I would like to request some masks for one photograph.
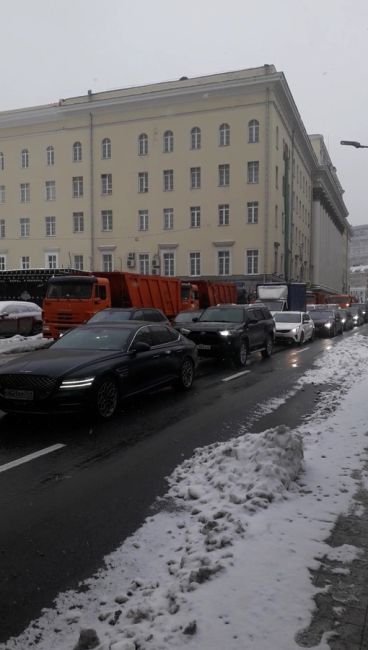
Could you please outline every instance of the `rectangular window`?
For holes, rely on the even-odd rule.
[[[22,256],[21,259],[21,268],[22,270],[26,270],[31,268],[30,259],[30,257],[28,256]]]
[[[55,181],[46,181],[45,184],[45,199],[48,201],[52,201],[56,199],[56,185]]]
[[[102,232],[112,232],[113,228],[113,211],[111,210],[102,210],[101,213],[101,224]]]
[[[138,258],[139,262],[139,273],[146,275],[150,273],[150,258],[149,254],[145,253],[141,253]]]
[[[201,273],[201,263],[200,252],[191,252],[190,255],[190,275],[193,276],[199,276]]]
[[[164,170],[163,173],[163,187],[164,191],[173,191],[174,189],[174,171],[172,170]]]
[[[168,276],[174,276],[175,274],[175,253],[173,252],[165,252],[162,254],[163,266],[163,275]]]
[[[223,187],[225,186],[229,186],[230,182],[230,165],[228,164],[220,164],[218,167],[218,180],[219,186]]]
[[[148,210],[139,210],[138,215],[138,227],[139,231],[148,231],[149,227],[149,215]]]
[[[201,224],[201,208],[198,206],[194,206],[190,208],[190,227],[193,228],[199,228]]]
[[[138,192],[140,193],[144,193],[148,192],[148,172],[141,172],[139,173],[138,174]]]
[[[257,250],[247,250],[246,257],[247,255],[247,274],[258,274],[259,270],[259,251]]]
[[[104,195],[111,195],[112,193],[112,174],[108,173],[110,174],[101,174],[101,194]]]
[[[54,269],[58,268],[58,255],[59,254],[55,253],[46,252],[45,255],[45,267],[50,269]]]
[[[83,255],[79,255],[74,255],[74,268],[77,270],[84,270],[84,266]]]
[[[0,203],[5,203],[5,185],[0,185]]]
[[[252,162],[248,162],[248,183],[252,184],[256,184],[259,183],[259,161],[250,161]]]
[[[192,167],[190,170],[190,189],[199,189],[201,186],[201,168],[199,167]]]
[[[72,194],[73,198],[77,198],[82,197],[84,192],[83,183],[83,176],[77,176],[72,178]]]
[[[46,236],[55,236],[56,234],[56,217],[54,216],[49,216],[45,217],[45,232]]]
[[[4,255],[0,255],[0,270],[2,271],[6,270],[6,256]]]
[[[254,224],[258,223],[258,216],[259,206],[258,201],[254,202],[248,202],[247,205],[247,220],[248,224]]]
[[[6,230],[5,219],[0,219],[0,238],[5,238],[6,236]]]
[[[218,253],[218,275],[220,275],[225,276],[230,275],[230,251],[226,250],[219,250]]]
[[[73,215],[73,232],[76,233],[84,232],[84,213],[82,212],[74,212]]]
[[[174,227],[174,210],[171,208],[167,208],[163,210],[164,224],[164,230],[172,230]]]
[[[112,272],[113,270],[113,258],[112,253],[103,253],[102,256],[102,271],[105,272]]]
[[[25,218],[20,218],[20,236],[23,237],[29,237],[30,235],[30,220],[31,219],[23,217]]]
[[[229,204],[220,204],[218,207],[218,220],[219,226],[224,226],[229,225]]]
[[[22,203],[29,202],[30,200],[30,184],[28,183],[24,183],[20,184],[20,200]]]

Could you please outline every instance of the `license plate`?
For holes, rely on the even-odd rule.
[[[211,345],[203,344],[199,344],[197,345],[198,349],[207,350],[211,350]]]
[[[30,390],[7,389],[6,390],[5,388],[4,394],[5,398],[10,399],[19,400],[32,401],[34,398],[34,392]]]

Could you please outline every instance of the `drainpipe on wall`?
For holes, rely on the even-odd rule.
[[[265,128],[265,185],[264,208],[264,240],[263,263],[263,273],[264,279],[268,271],[268,240],[269,218],[269,194],[270,190],[269,186],[270,180],[270,175],[269,171],[270,163],[270,91],[268,87],[266,90],[266,105]]]
[[[284,200],[285,231],[284,236],[284,270],[285,280],[289,283],[291,276],[291,237],[292,223],[293,203],[292,199],[293,195],[294,179],[293,173],[294,151],[294,130],[292,131],[291,150],[291,156],[288,148],[284,148],[284,173],[285,177]],[[289,178],[291,175],[291,183]]]
[[[95,258],[94,253],[95,249],[95,245],[94,212],[94,172],[93,137],[93,115],[91,112],[89,115],[89,134],[90,156],[90,218],[91,240],[91,255],[90,257],[91,271],[95,271]]]

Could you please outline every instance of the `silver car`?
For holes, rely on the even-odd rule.
[[[301,345],[308,340],[313,340],[315,327],[313,321],[308,312],[296,311],[291,312],[285,311],[273,313],[276,329],[275,334],[277,342],[287,342]]]
[[[34,335],[42,332],[42,310],[36,303],[25,301],[0,301],[0,337],[10,337],[17,334],[25,336]]]

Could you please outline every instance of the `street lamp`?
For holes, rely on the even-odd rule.
[[[356,141],[344,141],[346,140],[340,141],[341,146],[342,145],[352,146],[356,148],[368,148],[368,145],[363,145],[360,143]]]

